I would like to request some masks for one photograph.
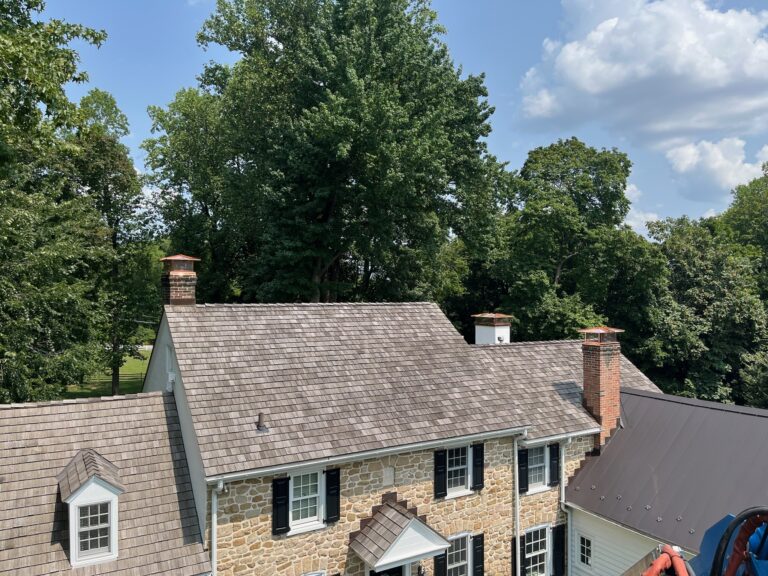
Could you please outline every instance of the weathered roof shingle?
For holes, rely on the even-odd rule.
[[[35,576],[53,574],[134,576],[167,575],[193,576],[209,572],[210,566],[199,531],[174,397],[169,394],[151,393],[131,396],[20,405],[0,406],[0,574]],[[68,509],[59,492],[59,475],[65,467],[69,468],[63,491],[72,490],[81,477],[97,469],[111,483],[119,482],[125,491],[119,495],[119,558],[103,564],[72,569],[69,562]],[[93,451],[102,456],[98,459],[92,459]],[[119,481],[115,476],[115,469],[119,469]]]
[[[67,501],[71,494],[78,490],[89,480],[93,477],[98,477],[122,492],[126,489],[120,480],[119,469],[96,451],[90,448],[79,450],[57,477],[61,501]]]

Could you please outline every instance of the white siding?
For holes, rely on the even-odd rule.
[[[172,371],[175,375],[174,396],[180,423],[183,440],[201,534],[205,535],[205,529],[207,506],[207,488],[201,454],[195,431],[181,376],[176,359],[167,319],[163,316],[150,360],[144,385],[144,392],[159,391],[164,391],[168,382],[168,372]]]
[[[569,576],[617,576],[622,574],[657,546],[658,542],[643,535],[579,510],[571,510],[570,516],[568,544],[569,548]],[[580,562],[579,551],[579,538],[580,534],[592,540],[592,566],[588,567]]]

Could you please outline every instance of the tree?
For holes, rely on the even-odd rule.
[[[289,0],[221,0],[198,36],[203,44],[218,43],[243,55],[231,69],[213,64],[203,72],[200,90],[181,92],[167,111],[152,111],[159,138],[147,144],[149,163],[156,174],[174,245],[189,235],[187,222],[205,220],[210,231],[200,235],[208,250],[225,254],[215,273],[230,279],[228,295],[214,289],[222,299],[331,301],[336,299],[405,300],[431,297],[446,286],[432,264],[439,259],[459,211],[470,205],[496,162],[487,155],[482,138],[488,134],[490,110],[482,77],[463,77],[451,61],[433,11],[422,0]],[[204,124],[214,130],[201,137],[221,144],[215,152],[201,153],[194,140]],[[200,279],[202,293],[209,291],[207,273]],[[213,184],[202,182],[201,174],[213,174]],[[231,262],[240,263],[233,278]]]
[[[159,296],[152,271],[157,265],[148,259],[148,212],[144,206],[140,182],[127,148],[118,141],[119,136],[128,133],[127,119],[119,110],[113,97],[105,91],[93,90],[81,100],[82,124],[71,139],[77,148],[75,164],[80,193],[90,199],[107,231],[108,243],[98,284],[101,300],[107,310],[106,335],[106,363],[111,372],[112,394],[119,394],[119,371],[127,356],[138,357],[142,324],[147,318],[154,320],[158,313]]]

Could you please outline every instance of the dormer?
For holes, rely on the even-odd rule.
[[[118,555],[118,498],[125,490],[121,482],[118,468],[94,450],[84,449],[79,451],[57,476],[61,499],[68,507],[68,512],[70,564],[74,567],[97,564],[114,560]]]

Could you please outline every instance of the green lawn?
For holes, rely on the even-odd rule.
[[[149,350],[141,350],[142,359],[128,358],[120,370],[120,394],[133,394],[141,392],[144,374],[147,368],[150,352]],[[111,376],[107,372],[95,376],[81,386],[76,384],[67,388],[66,398],[80,398],[106,396],[111,394]]]

